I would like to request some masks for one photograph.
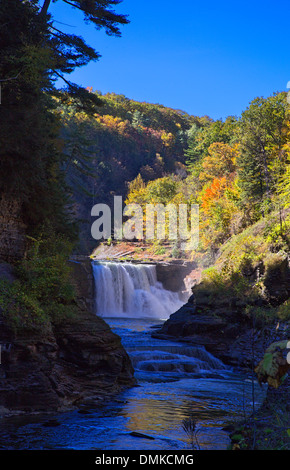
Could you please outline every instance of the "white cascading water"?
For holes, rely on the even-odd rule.
[[[105,317],[152,318],[164,320],[181,307],[183,303],[180,299],[178,293],[172,292],[164,289],[161,283],[157,281],[156,270],[156,266],[143,264],[137,265],[131,263],[109,262],[93,262],[93,267],[96,295],[96,313],[101,316]]]

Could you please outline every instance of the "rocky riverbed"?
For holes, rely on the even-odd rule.
[[[212,354],[220,359],[226,364],[245,370],[253,371],[263,358],[266,350],[273,342],[290,339],[290,329],[289,322],[279,322],[259,328],[241,316],[241,308],[245,307],[239,302],[233,302],[231,307],[226,300],[218,299],[214,302],[208,298],[202,297],[196,298],[192,297],[177,312],[173,313],[170,317],[161,327],[154,330],[152,336],[159,339],[176,340],[190,344],[203,346]],[[290,379],[289,374],[278,388],[269,387],[263,405],[248,418],[224,427],[229,433],[232,442],[230,448],[239,450],[262,449],[268,450],[277,449],[289,449],[289,437],[288,430],[290,426],[289,404],[290,400]]]
[[[204,346],[209,352],[220,359],[226,364],[236,367],[247,368],[252,369],[262,358],[267,347],[273,342],[288,338],[290,334],[289,322],[282,322],[261,328],[256,328],[248,321],[246,317],[241,316],[240,305],[233,305],[230,309],[227,300],[216,300],[216,304],[209,298],[190,297],[188,301],[163,324],[161,328],[157,329],[152,335],[157,338],[164,339],[173,339],[188,343]]]

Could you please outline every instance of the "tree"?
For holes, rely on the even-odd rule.
[[[219,142],[231,144],[236,141],[238,126],[239,123],[235,117],[229,116],[225,121],[219,120],[214,121],[208,118],[202,118],[197,122],[194,123],[188,133],[188,147],[185,151],[185,155],[187,158],[187,164],[190,171],[192,168],[206,156],[209,148],[214,143]]]
[[[203,187],[203,189],[200,194],[201,208],[201,238],[205,246],[218,244],[226,240],[231,234],[231,223],[238,210],[237,205],[237,201],[239,197],[238,191],[236,187],[235,182],[224,176],[220,178],[215,178]]]
[[[55,27],[53,20],[48,11],[51,1],[23,0],[2,0],[0,4],[1,27],[0,32],[1,47],[0,54],[0,74],[2,97],[0,121],[0,192],[11,196],[21,202],[22,212],[21,216],[28,227],[28,232],[33,234],[49,221],[56,231],[71,233],[72,221],[69,214],[70,194],[66,184],[64,170],[66,161],[72,157],[62,153],[60,137],[60,119],[54,111],[56,104],[51,95],[57,95],[64,100],[76,96],[77,105],[91,111],[100,101],[97,95],[69,82],[63,75],[71,73],[75,68],[85,65],[91,60],[98,60],[99,54],[80,37],[64,33]],[[107,34],[120,36],[118,25],[129,23],[125,16],[116,14],[110,7],[118,4],[120,0],[108,1],[104,0],[100,1],[87,0],[71,1],[63,0],[68,6],[81,10],[86,21],[93,23],[97,29],[104,28]],[[58,93],[54,86],[55,79],[60,76],[64,78],[69,93]]]
[[[151,203],[157,203],[166,204],[170,202],[178,192],[178,183],[175,179],[170,176],[168,176],[161,178],[157,179],[148,183],[147,190],[148,197]]]
[[[277,189],[279,203],[280,207],[288,208],[290,205],[290,111],[288,106],[286,113],[286,117],[285,128],[283,129],[285,137],[285,142],[282,149],[282,154],[281,159],[284,164],[282,170],[278,176]]]
[[[132,115],[132,126],[137,129],[142,127],[143,126],[144,128],[147,124],[148,126],[148,119],[146,119],[142,113],[138,110],[135,110]]]
[[[66,200],[64,192],[65,185],[59,168],[61,157],[57,141],[59,127],[57,117],[52,113],[53,103],[50,97],[43,91],[51,89],[52,81],[48,70],[52,62],[51,52],[46,45],[49,41],[50,36],[48,26],[44,24],[40,27],[38,19],[38,10],[35,2],[12,0],[1,2],[0,11],[2,26],[0,30],[2,47],[0,53],[0,71],[2,91],[2,97],[0,121],[0,191],[21,201],[23,209],[22,213],[25,223],[31,227],[42,224],[44,219],[54,220],[56,225],[65,225],[65,219],[63,211]]]
[[[220,178],[224,176],[229,177],[235,173],[236,167],[236,160],[239,154],[239,145],[235,144],[233,147],[228,144],[221,143],[219,142],[215,142],[209,147],[208,151],[208,155],[203,160],[202,165],[203,171],[200,176],[201,179],[206,180],[211,180],[215,178]]]
[[[82,37],[71,34],[67,34],[55,27],[53,19],[49,12],[49,6],[53,0],[44,0],[42,7],[39,7],[39,20],[43,23],[49,24],[50,34],[48,45],[52,52],[55,62],[54,68],[51,70],[52,74],[64,78],[62,74],[69,74],[77,67],[85,65],[92,60],[97,60],[100,56],[96,50],[87,44]],[[87,23],[91,23],[98,29],[104,29],[106,33],[111,36],[121,36],[119,25],[123,25],[129,22],[126,16],[117,13],[110,7],[120,4],[122,0],[60,0],[67,4],[68,6],[81,11],[84,15],[84,19]],[[80,87],[65,80],[69,88],[70,92],[80,91]],[[83,90],[84,94],[88,95],[89,90]],[[37,4],[42,3],[37,0]]]
[[[277,180],[281,175],[280,173],[283,168],[280,161],[283,147],[286,137],[284,130],[287,105],[285,93],[277,93],[267,98],[257,98],[251,102],[250,106],[242,113],[241,122],[241,149],[240,156],[237,160],[238,168],[238,183],[241,190],[241,196],[242,202],[246,205],[261,207],[263,200],[270,200],[270,198],[276,190]]]

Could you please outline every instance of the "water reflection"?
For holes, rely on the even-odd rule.
[[[138,386],[125,391],[115,399],[105,404],[100,409],[86,407],[79,411],[59,414],[51,417],[39,416],[24,418],[12,418],[3,420],[0,425],[0,444],[3,449],[90,449],[105,450],[110,449],[123,450],[127,449],[152,450],[189,449],[188,437],[182,426],[182,421],[192,413],[197,422],[198,431],[198,441],[201,449],[225,449],[229,442],[228,434],[221,429],[227,422],[249,415],[252,410],[252,383],[246,377],[227,368],[205,352],[184,344],[172,343],[151,339],[152,323],[146,320],[136,322],[128,319],[106,319],[113,329],[122,336],[122,341],[135,363]],[[161,362],[167,354],[174,355],[175,361],[188,361],[202,366],[197,373],[188,372],[183,368],[177,367],[169,371],[164,371],[162,367],[153,367],[151,371],[138,369],[140,363],[136,357],[141,351],[154,366],[154,361]],[[262,402],[265,392],[256,382],[255,387],[256,407]],[[139,432],[154,437],[154,441],[133,436],[130,432]],[[48,419],[56,419],[58,425],[47,426]],[[209,365],[205,370],[200,361]]]

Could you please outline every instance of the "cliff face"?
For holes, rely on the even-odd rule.
[[[187,294],[191,291],[186,284],[185,279],[193,272],[195,272],[196,267],[196,263],[188,261],[174,260],[166,263],[157,263],[156,266],[157,279],[162,283],[164,288],[171,291],[176,292],[186,292],[187,289]]]
[[[52,324],[50,330],[44,335],[31,332],[16,334],[8,328],[0,314],[0,343],[2,348],[0,371],[0,415],[27,412],[46,412],[70,409],[88,400],[96,402],[118,392],[123,388],[134,385],[135,381],[133,368],[127,354],[123,348],[119,337],[111,331],[107,324],[89,310],[88,305],[93,305],[93,298],[89,295],[93,292],[92,283],[86,281],[91,272],[81,265],[75,264],[73,271],[73,281],[78,288],[77,297],[79,311],[78,316],[71,320],[67,320],[57,325]]]
[[[0,369],[1,378],[0,395],[0,410],[2,414],[22,412],[45,412],[69,409],[87,400],[97,401],[120,391],[123,387],[134,384],[133,369],[126,353],[120,344],[120,340],[101,319],[82,312],[79,319],[74,322],[67,322],[52,331],[46,338],[35,336],[13,338],[8,330],[1,329],[2,359]]]
[[[233,366],[250,368],[262,359],[266,349],[272,342],[290,339],[290,323],[288,319],[282,320],[277,317],[260,325],[245,313],[245,307],[250,306],[255,313],[262,306],[269,305],[266,301],[259,298],[253,299],[247,298],[241,299],[233,297],[229,292],[228,296],[213,296],[211,292],[202,287],[202,283],[193,288],[193,295],[188,300],[178,311],[174,312],[166,322],[152,333],[153,337],[164,339],[181,341],[203,346],[212,354],[220,359],[226,364]],[[290,279],[289,258],[282,258],[268,269],[264,280],[265,292],[274,305],[280,305],[284,300],[289,298],[289,283]]]

